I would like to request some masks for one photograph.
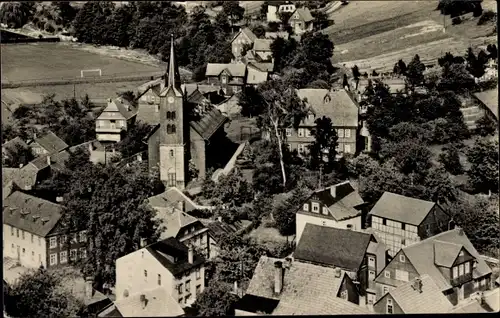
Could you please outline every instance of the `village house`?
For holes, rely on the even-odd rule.
[[[269,77],[269,65],[266,65],[266,63],[248,63],[247,66],[247,73],[246,84],[248,85],[255,86],[259,85],[259,84],[267,81]]]
[[[228,118],[215,108],[200,114],[197,119],[191,118],[186,106],[186,99],[180,87],[180,76],[175,61],[175,54],[172,40],[168,74],[165,75],[165,86],[160,95],[160,105],[159,114],[160,122],[150,133],[147,138],[148,142],[148,162],[150,171],[159,169],[161,180],[167,183],[168,187],[175,186],[182,190],[188,181],[189,162],[191,159],[198,172],[198,178],[204,178],[207,170],[221,160],[220,148],[227,140],[224,130],[224,125]]]
[[[298,210],[296,214],[296,242],[299,242],[303,231],[306,224],[313,224],[337,228],[355,230],[361,230],[363,225],[362,218],[362,209],[365,205],[365,203],[356,190],[352,186],[348,180],[324,189],[315,190],[311,196],[307,198]]]
[[[301,35],[306,32],[313,31],[314,27],[314,19],[311,13],[307,7],[303,7],[295,10],[289,19],[288,23],[292,28],[292,29],[296,35]]]
[[[130,103],[120,97],[115,99],[109,99],[106,107],[96,120],[96,135],[98,141],[107,142],[117,142],[121,141],[122,136],[135,122],[137,111]]]
[[[339,268],[343,273],[347,273],[352,280],[357,286],[362,300],[359,302],[370,307],[375,303],[377,290],[374,281],[375,277],[385,265],[386,251],[384,244],[378,242],[374,235],[356,231],[334,228],[312,224],[306,224],[300,240],[293,255],[294,259],[301,262],[305,262],[329,268]]]
[[[251,47],[258,38],[249,28],[243,28],[235,35],[231,41],[232,52],[234,57],[234,62],[238,62],[244,54],[243,53],[244,46]]]
[[[81,149],[89,152],[89,161],[95,164],[102,163],[110,163],[112,158],[116,156],[121,156],[120,152],[115,150],[114,147],[107,147],[103,144],[96,140],[92,140],[94,141],[89,141],[69,148],[69,153],[73,154],[78,150],[76,149]]]
[[[216,220],[204,219],[200,219],[200,220],[208,230],[209,240],[209,258],[212,259],[218,255],[220,250],[220,240],[222,235],[240,235],[250,228],[252,222],[248,220],[240,220],[236,221],[232,224],[229,224],[223,221],[221,217]]]
[[[436,235],[409,246],[403,247],[377,276],[375,280],[377,291],[378,299],[382,298],[385,294],[422,275],[428,275],[452,304],[455,305],[470,297],[473,293],[490,289],[492,271],[478,253],[461,228],[457,228]]]
[[[205,287],[205,259],[192,248],[171,237],[143,247],[116,260],[116,293],[115,309],[119,311],[123,317],[158,316],[178,316],[184,314],[183,308],[192,304]]]
[[[209,84],[220,85],[222,89],[227,96],[240,92],[245,83],[246,73],[247,69],[245,63],[232,63],[228,64],[212,63],[208,63],[207,66],[205,75]]]
[[[61,152],[61,151],[66,150],[69,146],[61,139],[51,131],[49,131],[40,137],[35,133],[32,141],[28,142],[29,147],[32,149],[34,156],[48,155]]]
[[[338,153],[355,154],[357,150],[358,114],[358,107],[356,103],[345,90],[309,89],[298,89],[297,94],[302,100],[306,101],[307,106],[310,107],[310,111],[306,118],[300,124],[298,130],[290,128],[285,128],[286,141],[291,150],[297,150],[299,155],[305,155],[308,151],[307,146],[313,142],[314,138],[311,131],[315,126],[315,119],[325,117],[330,118],[338,136]]]
[[[442,232],[447,231],[453,224],[449,215],[436,203],[408,197],[388,192],[384,192],[382,196],[373,207],[369,213],[370,223],[374,234],[384,242],[389,250],[389,255],[393,257],[400,249]]]
[[[261,62],[272,62],[272,56],[271,45],[274,41],[271,39],[256,39],[253,46],[252,50],[256,56],[260,59]]]
[[[200,205],[194,201],[187,195],[176,187],[170,187],[162,193],[152,197],[148,198],[149,205],[158,211],[170,211],[172,207],[184,212],[190,212],[194,210],[211,210],[215,208],[211,206]]]
[[[371,313],[361,302],[357,286],[348,275],[335,268],[327,268],[290,259],[280,259],[262,256],[257,265],[245,295],[235,304],[235,316],[242,316],[267,314],[272,315],[330,315],[367,314]]]
[[[495,122],[498,123],[498,88],[493,89],[475,93],[473,95],[478,103],[479,106],[485,116],[487,116]]]
[[[279,37],[284,38],[282,39],[288,40],[289,36],[290,36],[288,32],[284,31],[279,31],[277,32],[266,32],[265,34],[265,38],[268,39],[273,39],[273,40]]]
[[[3,201],[3,230],[4,256],[17,260],[21,265],[30,268],[37,268],[42,265],[46,268],[64,266],[78,260],[86,257],[86,245],[87,237],[85,231],[75,232],[68,238],[60,223],[62,209],[60,205],[29,195],[16,190]]]

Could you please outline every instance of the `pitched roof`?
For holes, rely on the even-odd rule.
[[[478,99],[488,108],[497,119],[498,121],[498,88],[495,88],[495,89],[483,91],[484,92],[479,92],[474,94],[476,97]]]
[[[119,114],[128,120],[137,114],[137,109],[131,105],[121,97],[116,98],[108,100],[107,106],[99,116],[98,119],[110,119],[110,120],[114,119],[119,118],[118,114]]]
[[[421,293],[413,288],[414,281],[408,282],[389,291],[389,293],[401,308],[405,314],[422,314],[426,313],[431,314],[445,313],[450,312],[453,306],[433,280],[429,275],[422,275],[421,278],[422,286]]]
[[[266,32],[265,35],[266,38],[276,39],[276,38],[280,37],[286,40],[289,38],[289,33],[285,31],[281,31],[283,32]]]
[[[263,71],[259,68],[250,64],[249,63],[247,67],[255,69],[252,73],[251,71],[247,72],[247,81],[246,79],[247,84],[259,84],[264,82],[267,81],[268,77],[268,73],[267,71]]]
[[[273,40],[271,39],[256,39],[254,42],[253,50],[256,51],[271,51],[271,49],[270,47],[273,42]]]
[[[311,14],[310,10],[306,7],[301,7],[303,8],[298,8],[292,15],[293,17],[293,14],[298,13],[301,20],[302,19],[306,23],[314,20],[314,19]]]
[[[384,192],[380,199],[376,203],[369,213],[370,215],[382,217],[401,222],[418,226],[425,218],[434,206],[434,202],[422,200],[388,192]]]
[[[4,187],[10,182],[15,180],[21,169],[19,168],[2,168],[2,187]]]
[[[307,223],[304,228],[303,233],[294,253],[296,259],[314,263],[328,265],[342,268],[346,270],[358,270],[363,262],[365,254],[372,236],[368,234],[360,232],[343,229],[331,228]]]
[[[278,295],[274,293],[274,280],[275,267],[274,263],[282,260],[265,256],[262,256],[257,265],[246,293],[255,296],[262,297],[273,300],[279,300],[279,303],[272,315],[329,314],[369,313],[369,311],[345,300],[337,297],[340,286],[344,277],[336,277],[336,273],[335,269],[304,263],[297,261],[293,261],[289,269],[284,269],[282,292]]]
[[[266,72],[272,72],[274,69],[274,64],[272,63],[264,63],[254,62],[250,62],[249,61],[248,66],[252,66],[255,67],[261,71]]]
[[[317,196],[326,206],[327,204],[330,214],[338,221],[350,218],[357,216],[361,213],[356,207],[364,203],[358,192],[353,188],[349,181],[346,181],[332,186],[325,189],[317,190],[311,196]],[[335,197],[332,196],[335,191]]]
[[[3,213],[4,223],[42,237],[46,237],[59,221],[61,217],[62,206],[24,193],[19,191],[16,191],[6,198],[3,203]]]
[[[90,141],[82,143],[78,145],[73,146],[68,149],[70,153],[74,152],[78,149],[89,149],[89,147],[92,147],[92,151],[104,151],[104,146],[97,140],[92,140],[94,141]]]
[[[128,297],[120,299],[114,303],[120,314],[124,317],[174,317],[184,315],[184,311],[181,307],[177,300],[172,297],[165,287],[160,287],[153,289],[133,294]],[[141,300],[143,294],[146,300],[146,305],[144,306]]]
[[[166,226],[166,230],[161,234],[161,238],[177,237],[177,236],[182,229],[187,226],[198,222],[198,220],[184,212],[176,209],[172,209],[174,210],[163,213],[158,213],[157,217],[161,219]]]
[[[221,113],[217,108],[214,108],[208,112],[204,114],[202,118],[196,121],[192,121],[190,124],[193,129],[204,139],[206,140],[210,139],[213,134],[223,125],[225,124],[228,118]]]
[[[27,148],[28,147],[27,143],[23,141],[20,137],[16,137],[6,142],[2,145],[2,148],[6,150],[11,151],[15,150],[17,145]]]
[[[186,97],[190,97],[194,92],[198,90],[200,93],[204,94],[212,92],[219,92],[221,88],[220,86],[214,85],[206,85],[194,83],[187,83],[181,85],[181,90],[184,92]]]
[[[447,279],[435,264],[434,253],[434,244],[436,241],[441,242],[448,242],[463,246],[477,261],[477,266],[472,270],[473,278],[479,278],[491,273],[491,270],[484,260],[482,259],[477,251],[462,230],[457,228],[453,230],[447,231],[413,244],[402,249],[406,257],[420,275],[428,274],[442,291],[446,290],[452,287]],[[383,279],[381,275],[377,276],[376,281]],[[397,285],[400,282],[394,281],[393,283]]]
[[[440,241],[436,240],[434,243],[434,260],[436,265],[451,268],[463,247],[462,245],[449,242]]]
[[[223,71],[227,69],[231,75],[231,76],[236,77],[244,77],[245,75],[246,69],[246,65],[242,63],[229,63],[225,64],[217,63],[208,63],[207,65],[206,72],[206,76],[219,76]]]
[[[149,252],[167,269],[175,276],[193,268],[197,267],[205,262],[205,259],[194,251],[194,260],[191,265],[188,261],[188,247],[174,238],[170,237],[147,246],[144,248]]]
[[[52,155],[43,155],[31,161],[30,164],[33,164],[37,169],[41,170],[46,168],[51,165],[56,164],[60,166],[64,166],[64,162],[70,158],[70,155],[68,151],[65,150],[60,152],[51,154]],[[50,165],[49,163],[50,160]]]
[[[66,143],[51,131],[48,131],[46,134],[41,137],[33,139],[37,143],[46,150],[49,154],[62,151],[63,150],[69,147]]]
[[[316,116],[316,118],[325,116],[331,119],[334,126],[358,127],[358,108],[353,100],[345,90],[336,90],[332,91],[325,89],[315,89],[307,88],[297,90],[298,96],[302,99],[307,99],[307,102]],[[314,126],[314,119],[304,119],[304,124],[310,126]]]
[[[232,42],[242,33],[244,34],[253,42],[259,38],[247,27],[244,28],[239,31],[241,32],[239,32],[235,35],[231,41]]]
[[[60,268],[56,270],[62,277],[61,285],[60,286],[63,290],[72,294],[78,299],[82,301],[86,306],[103,301],[111,304],[111,300],[106,296],[100,292],[92,288],[92,295],[87,295],[86,286],[87,284],[81,274],[77,269],[70,267],[66,267],[64,268]]]
[[[39,170],[35,165],[30,163],[25,166],[18,171],[15,175],[14,180],[13,180],[15,184],[24,189],[27,187],[33,187],[36,183],[38,175]]]
[[[225,234],[235,234],[249,227],[252,222],[248,220],[240,220],[236,221],[232,224],[229,224],[222,221],[214,220],[200,219],[203,225],[207,227],[212,238],[217,239],[220,235]]]
[[[249,294],[245,294],[236,304],[236,309],[242,310],[248,312],[258,313],[272,314],[279,302],[279,300],[262,297]]]
[[[176,206],[180,202],[184,202],[184,209],[188,212],[199,208],[199,206],[190,198],[180,190],[175,187],[171,187],[162,193],[152,197],[148,198],[149,204],[154,207],[169,207]]]

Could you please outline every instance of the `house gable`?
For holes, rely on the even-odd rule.
[[[451,218],[437,203],[434,205],[423,219],[419,226],[418,230],[418,234],[420,238],[424,239],[446,231],[448,230],[449,224],[448,224]]]
[[[405,250],[400,250],[394,257],[378,275],[376,276],[375,281],[377,285],[381,284],[384,285],[396,287],[406,282],[406,280],[400,280],[407,275],[409,281],[413,280],[420,275],[412,264],[410,260],[403,251]],[[383,293],[383,287],[380,287],[378,292],[381,296]],[[387,274],[390,277],[386,277]]]
[[[475,260],[475,257],[470,254],[464,247],[462,247],[453,264],[453,266],[456,266],[465,262],[471,261]]]
[[[387,314],[388,305],[388,301],[392,306],[392,314],[402,314],[404,313],[399,305],[389,292],[381,298],[377,300],[374,305],[374,311],[378,314]]]

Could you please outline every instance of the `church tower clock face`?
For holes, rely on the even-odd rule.
[[[172,104],[173,102],[174,104],[174,97],[170,96],[169,98],[168,96],[168,103]]]

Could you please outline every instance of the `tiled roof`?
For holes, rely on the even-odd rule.
[[[47,151],[51,154],[54,153],[59,152],[69,147],[68,146],[62,139],[61,139],[51,131],[49,131],[49,132],[42,136],[43,137],[35,138],[35,142],[36,142]]]
[[[282,292],[278,295],[274,293],[274,280],[275,267],[274,262],[283,260],[262,256],[260,259],[246,293],[255,296],[262,297],[273,300],[279,300],[279,303],[272,315],[329,314],[369,313],[369,311],[345,300],[338,298],[338,291],[342,282],[343,276],[337,278],[335,269],[293,261],[289,269],[284,269]]]
[[[263,71],[257,67],[253,66],[252,64],[248,64],[249,69],[250,67],[254,69],[253,73],[252,71],[247,72],[247,81],[246,79],[247,84],[259,84],[264,82],[267,81],[268,77],[268,73],[267,71]]]
[[[4,187],[10,182],[15,180],[21,169],[17,168],[2,168],[2,187]]]
[[[221,72],[227,69],[231,75],[231,76],[236,77],[244,77],[246,72],[246,65],[242,63],[233,64],[233,63],[224,64],[216,63],[208,63],[207,65],[206,72],[206,76],[218,76],[222,73]]]
[[[188,247],[187,247],[176,239],[171,237],[145,247],[159,262],[175,276],[193,268],[197,267],[205,262],[205,259],[194,251],[194,260],[191,265],[188,261]]]
[[[258,39],[256,35],[247,27],[246,27],[242,29],[241,30],[241,31],[235,35],[231,41],[232,42],[241,34],[239,33],[243,33],[253,42]]]
[[[154,207],[168,207],[177,206],[179,202],[184,202],[184,206],[186,213],[200,207],[190,198],[180,190],[175,187],[171,187],[162,193],[152,197],[148,198],[150,205]]]
[[[477,251],[461,229],[455,229],[449,231],[443,232],[419,242],[406,247],[402,249],[406,257],[420,275],[428,274],[431,277],[439,288],[443,291],[451,288],[449,281],[441,272],[435,264],[434,255],[434,244],[436,241],[443,242],[450,242],[458,245],[462,245],[477,261],[477,267],[472,270],[473,278],[479,278],[491,273],[491,270],[484,260],[482,259]],[[378,282],[380,275],[376,279]]]
[[[25,148],[28,148],[28,146],[20,137],[16,137],[6,142],[2,145],[2,148],[9,151],[13,151],[15,150],[17,145],[19,145]]]
[[[24,189],[27,187],[33,187],[36,183],[38,175],[39,169],[34,165],[30,163],[25,166],[18,172],[14,178],[14,183],[20,187]]]
[[[404,284],[394,289],[389,292],[405,314],[422,314],[426,313],[431,314],[445,313],[450,312],[453,306],[430,276],[426,275],[421,275],[422,288],[420,293],[412,287],[413,281]]]
[[[50,161],[50,165],[55,164],[57,164],[61,166],[64,166],[65,161],[69,159],[70,155],[68,151],[65,150],[58,153],[53,154],[49,155],[43,155],[37,158],[30,162],[32,164],[38,169],[41,170],[47,168],[49,165],[49,159]]]
[[[123,317],[175,317],[184,315],[184,311],[179,304],[177,300],[172,297],[165,287],[160,287],[158,288],[133,294],[128,297],[115,301],[115,306]],[[145,307],[141,300],[141,295],[144,295],[146,302]]]
[[[307,99],[307,103],[311,107],[313,112],[316,116],[316,118],[325,116],[331,119],[334,126],[341,127],[358,127],[358,108],[353,100],[344,89],[331,91],[326,89],[313,89],[307,88],[297,90],[297,94],[302,99]],[[303,124],[310,126],[314,126],[314,119],[305,119]]]
[[[107,107],[104,110],[99,116],[98,119],[117,119],[116,115],[113,115],[113,113],[118,113],[126,119],[128,120],[137,114],[137,110],[125,100],[119,97],[108,101]]]
[[[475,93],[476,98],[478,99],[494,114],[498,121],[498,88],[494,88],[496,89]]]
[[[279,302],[279,300],[262,297],[249,294],[245,294],[236,304],[236,309],[248,312],[259,313],[272,314]]]
[[[185,227],[191,224],[198,222],[198,220],[184,212],[176,209],[172,209],[174,210],[159,214],[158,216],[166,226],[166,230],[162,233],[161,238],[177,237],[178,233]]]
[[[271,39],[256,39],[254,43],[253,50],[256,51],[271,51],[271,49],[270,47],[273,42],[273,40]]]
[[[274,64],[272,63],[263,63],[253,62],[249,62],[248,65],[249,67],[250,65],[255,67],[261,71],[264,72],[272,72],[274,69]]]
[[[63,290],[72,294],[78,299],[82,301],[86,306],[96,303],[104,301],[111,303],[111,300],[106,296],[100,292],[92,288],[92,295],[86,295],[86,284],[87,284],[79,271],[70,267],[65,268],[57,269],[58,273],[60,273],[62,278],[61,287]]]
[[[307,23],[308,22],[313,21],[314,19],[311,14],[310,10],[306,7],[302,7],[304,8],[299,8],[293,13],[298,13],[300,17],[303,21]]]
[[[70,153],[74,152],[78,149],[89,149],[89,145],[90,146],[92,147],[92,151],[104,151],[104,147],[98,140],[94,140],[92,141],[84,142],[84,143],[70,147],[69,150]]]
[[[347,270],[357,271],[363,262],[365,254],[372,236],[368,234],[360,232],[343,229],[331,228],[307,223],[304,228],[303,233],[294,253],[295,259],[321,264],[338,267]]]
[[[325,189],[315,191],[313,195],[317,196],[324,204],[328,206],[330,214],[338,221],[354,217],[362,213],[354,207],[356,207],[364,203],[358,192],[353,187],[348,180]],[[335,189],[335,199],[332,195],[332,189]]]
[[[401,222],[418,226],[425,218],[434,206],[435,202],[426,201],[388,192],[384,192],[380,199],[376,203],[369,213],[370,215],[382,217]]]
[[[289,33],[287,32],[266,32],[265,35],[266,38],[274,39],[278,37],[280,37],[286,40],[289,38]]]
[[[207,227],[212,238],[217,239],[220,235],[225,234],[234,234],[247,228],[251,225],[252,222],[248,220],[242,220],[236,221],[232,224],[229,224],[222,221],[214,220],[200,219],[203,225]]]
[[[32,196],[19,191],[16,191],[6,198],[3,204],[3,211],[4,223],[23,230],[37,235],[43,237],[47,236],[60,220],[62,207],[57,204]]]
[[[225,124],[228,118],[223,115],[218,109],[214,108],[206,113],[202,118],[197,121],[193,121],[190,123],[192,128],[204,139],[206,140],[210,139],[213,134],[223,125]]]
[[[451,268],[463,247],[462,245],[449,242],[445,242],[436,240],[434,243],[434,260],[436,265]]]
[[[214,85],[206,85],[194,83],[187,83],[181,85],[181,88],[184,93],[186,97],[189,97],[197,90],[204,94],[212,92],[218,92],[221,88],[220,86]]]

